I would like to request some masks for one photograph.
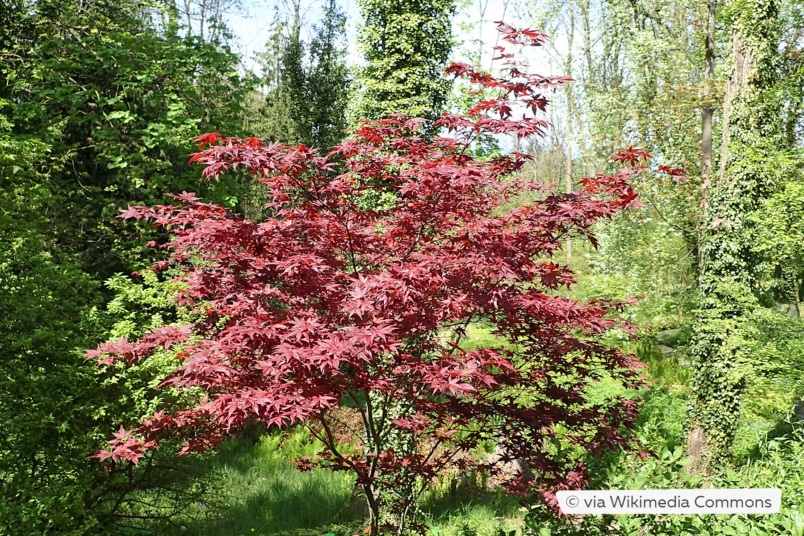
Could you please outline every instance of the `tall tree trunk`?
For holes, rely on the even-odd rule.
[[[572,84],[567,84],[566,89],[567,106],[566,117],[566,192],[571,194],[573,190],[572,177],[573,170],[572,157],[572,145],[573,95]],[[575,29],[574,5],[569,4],[569,25],[567,53],[565,72],[568,77],[572,78],[572,52]],[[572,260],[572,239],[568,236],[566,244],[566,256],[568,264]]]
[[[715,39],[715,20],[717,0],[708,0],[707,7],[707,18],[705,52],[704,104],[702,111],[702,142],[701,177],[702,181],[699,206],[702,221],[706,219],[708,197],[711,186],[711,178],[713,159],[712,153],[713,149],[713,126],[714,106],[711,100],[714,81]],[[699,256],[699,265],[701,260]]]
[[[723,108],[723,138],[717,183],[707,193],[701,243],[699,281],[700,307],[696,318],[694,354],[695,361],[688,418],[689,435],[687,445],[693,472],[706,472],[715,463],[728,459],[739,420],[741,401],[746,382],[743,367],[738,364],[740,357],[746,353],[743,335],[752,309],[758,305],[753,293],[753,278],[757,264],[752,248],[754,239],[750,216],[770,194],[773,188],[774,156],[782,148],[780,110],[770,93],[775,83],[774,59],[777,53],[778,34],[777,27],[779,0],[750,0],[735,7],[732,28],[731,54],[732,72],[727,84]]]
[[[710,100],[714,83],[715,35],[715,20],[717,0],[707,0],[707,19],[705,45],[704,105],[702,111],[702,131],[701,188],[699,202],[699,211],[701,222],[707,222],[708,207],[713,163],[713,125],[714,107]],[[708,439],[701,422],[696,421],[692,423],[687,440],[687,450],[691,460],[690,468],[691,472],[702,472],[705,468],[704,454],[707,447]],[[703,244],[704,224],[699,226],[698,241],[698,284],[701,285],[704,265]]]

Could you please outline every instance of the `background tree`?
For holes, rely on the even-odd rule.
[[[0,534],[15,534],[21,529],[38,534],[108,534],[122,524],[137,524],[151,518],[163,518],[185,507],[203,491],[192,480],[207,468],[202,463],[163,463],[164,455],[153,457],[135,471],[105,471],[86,458],[100,443],[113,415],[142,416],[146,405],[159,397],[149,385],[155,374],[165,371],[165,363],[154,362],[150,368],[135,370],[114,379],[87,366],[80,349],[103,335],[106,328],[121,335],[137,331],[120,318],[122,310],[140,309],[140,326],[153,326],[157,316],[148,300],[119,297],[114,311],[102,315],[96,308],[103,308],[99,284],[61,248],[50,231],[49,207],[58,200],[49,189],[49,176],[38,169],[48,159],[48,147],[36,139],[12,135],[6,117],[0,113],[0,305],[4,312],[0,320],[0,445]]]
[[[421,117],[432,120],[436,119],[446,103],[450,85],[442,76],[451,50],[451,18],[455,9],[455,0],[437,0],[430,2],[420,2],[408,0],[359,0],[363,21],[358,40],[366,65],[358,69],[356,95],[352,116],[356,118],[377,119],[389,116],[394,113],[403,113],[410,117]]]
[[[607,169],[607,154],[631,144],[647,149],[661,164],[684,167],[689,178],[679,184],[675,181],[636,180],[644,206],[617,216],[612,224],[598,231],[599,248],[572,251],[574,265],[583,281],[584,297],[606,297],[618,299],[640,295],[644,298],[629,311],[631,318],[659,329],[684,324],[692,315],[695,291],[695,251],[697,247],[700,124],[695,121],[701,102],[699,98],[703,58],[695,46],[701,33],[699,4],[692,2],[641,1],[635,2],[574,0],[570,2],[543,2],[527,5],[522,14],[551,36],[551,45],[545,48],[547,68],[573,74],[572,90],[555,96],[556,107],[552,108],[550,136],[526,148],[535,157],[531,173],[548,178],[563,189],[577,187],[579,177]]]
[[[232,71],[237,59],[225,47],[177,35],[178,26],[155,30],[145,3],[127,0],[80,4],[44,0],[28,3],[27,23],[33,30],[4,54],[11,60],[3,63],[0,96],[15,104],[9,109],[14,133],[35,135],[50,146],[51,156],[47,162],[51,187],[59,201],[50,207],[52,219],[60,224],[52,229],[62,247],[78,258],[84,269],[101,280],[132,265],[130,243],[125,244],[126,254],[117,246],[134,238],[130,233],[126,241],[116,234],[122,230],[114,220],[115,211],[129,203],[161,199],[165,191],[197,185],[198,176],[176,164],[188,150],[188,141],[200,130],[216,130],[228,125],[235,130],[245,87]]]
[[[793,338],[786,320],[775,314],[776,303],[794,304],[796,287],[792,256],[781,262],[782,243],[797,233],[789,215],[771,211],[785,198],[792,207],[796,202],[778,191],[798,181],[791,150],[801,141],[781,134],[787,121],[800,122],[796,111],[800,99],[789,92],[800,85],[795,65],[801,40],[796,8],[790,3],[778,3],[784,15],[773,15],[776,35],[756,29],[763,26],[753,14],[740,23],[737,12],[767,9],[747,3],[708,3],[647,0],[620,2],[577,2],[540,4],[539,19],[560,44],[572,43],[571,30],[581,33],[577,51],[570,51],[574,66],[577,116],[558,115],[559,131],[569,119],[578,131],[576,141],[555,139],[563,153],[574,143],[580,148],[575,166],[601,167],[601,158],[584,148],[637,143],[666,163],[682,166],[690,176],[689,181],[639,182],[637,187],[646,206],[616,217],[614,224],[599,232],[600,246],[596,252],[585,252],[589,266],[577,265],[590,296],[625,297],[644,293],[645,299],[631,311],[632,317],[655,328],[704,329],[693,352],[696,359],[709,360],[707,352],[731,352],[733,356],[719,361],[735,378],[745,376],[750,421],[758,419],[758,408],[775,382],[793,382],[786,371],[795,366],[785,349]],[[691,422],[701,423],[695,412],[711,410],[719,415],[706,417],[716,436],[725,433],[717,426],[732,427],[725,435],[731,438],[741,420],[734,407],[723,402],[720,409],[706,397],[728,392],[727,387],[696,377],[691,412]],[[757,117],[737,127],[739,142],[728,136],[732,101],[739,94],[736,79],[749,85]],[[734,49],[734,32],[755,32],[741,40],[764,52],[751,51],[746,55],[758,63],[747,71],[731,72],[728,63],[715,61],[720,57],[740,59],[745,52]],[[700,455],[703,428],[695,424],[689,447]],[[742,280],[742,287],[726,291],[725,273]],[[732,293],[728,306],[715,305],[713,294]],[[749,162],[759,149],[767,156],[763,166]],[[708,212],[721,204],[737,203],[716,216]],[[736,158],[728,143],[747,152]],[[774,54],[766,43],[775,39],[780,45]],[[710,200],[715,191],[733,201]],[[570,56],[562,51],[554,61],[565,63]],[[723,259],[725,272],[711,271]],[[718,455],[730,452],[730,438]],[[624,40],[619,35],[625,30],[631,38]]]
[[[311,62],[307,77],[308,97],[310,116],[308,127],[312,145],[323,149],[333,147],[343,139],[347,126],[346,113],[348,105],[347,101],[350,79],[345,59],[345,15],[334,0],[329,0],[319,25],[314,28],[315,34],[309,46]]]
[[[5,310],[1,319],[0,426],[3,430],[0,448],[0,533],[75,534],[111,533],[127,516],[160,517],[190,497],[146,495],[190,488],[188,464],[164,466],[154,457],[135,471],[105,471],[86,459],[102,438],[97,429],[108,429],[111,414],[143,415],[154,391],[149,385],[165,368],[159,366],[134,371],[115,380],[86,367],[80,348],[116,332],[115,313],[104,314],[103,302],[112,291],[102,285],[104,278],[142,263],[148,230],[126,231],[113,216],[128,203],[161,200],[167,190],[200,185],[199,175],[176,163],[184,159],[197,128],[238,127],[241,97],[246,87],[233,70],[236,58],[221,44],[183,36],[180,26],[159,25],[159,13],[151,3],[135,1],[68,2],[21,0],[0,6],[0,70],[0,242],[0,302]],[[219,200],[232,183],[211,187]],[[160,503],[165,509],[133,506],[137,504]],[[131,307],[147,310],[147,305],[132,302]]]
[[[302,38],[305,28],[302,23],[302,3],[297,0],[290,5],[290,19],[283,20],[277,8],[271,37],[264,52],[259,55],[262,71],[262,84],[252,97],[248,121],[250,133],[263,138],[297,144],[302,143],[327,151],[343,138],[346,127],[346,113],[349,76],[345,60],[345,16],[335,0],[329,1],[318,24],[312,27],[313,36],[306,44]]]
[[[753,246],[757,235],[752,216],[779,185],[783,183],[785,174],[785,143],[780,100],[776,94],[778,51],[780,35],[779,13],[780,2],[738,2],[729,6],[732,38],[730,59],[733,66],[724,98],[720,168],[717,183],[706,200],[707,209],[701,246],[701,262],[699,279],[700,307],[696,324],[695,365],[690,412],[690,432],[688,448],[693,459],[704,467],[716,460],[728,457],[739,419],[748,366],[753,362],[750,323],[753,310],[761,306],[758,286],[760,261]]]
[[[225,15],[235,12],[243,6],[241,0],[161,0],[157,4],[163,23],[168,26],[180,26],[186,36],[197,36],[201,41],[214,42],[221,40],[225,29],[224,20]]]
[[[248,95],[245,113],[245,128],[251,135],[270,140],[315,147],[325,153],[343,139],[347,125],[346,115],[350,78],[345,59],[345,16],[335,0],[329,1],[318,24],[310,28],[302,24],[302,3],[296,0],[289,5],[290,13],[289,18],[283,18],[277,5],[269,39],[263,52],[257,55],[261,70],[259,86]],[[266,191],[263,185],[255,181],[251,181],[246,192],[239,196],[238,208],[248,219],[261,220],[265,214]],[[303,31],[314,32],[307,44],[302,39]]]

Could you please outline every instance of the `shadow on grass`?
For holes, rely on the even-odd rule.
[[[299,473],[290,461],[296,458],[313,455],[321,447],[310,442],[304,430],[266,434],[256,439],[256,443],[245,440],[232,441],[224,446],[217,456],[218,492],[224,507],[197,512],[187,518],[185,535],[210,536],[265,535],[291,532],[296,536],[323,536],[329,532],[337,536],[347,536],[358,532],[365,519],[363,504],[353,497],[354,479],[351,475],[321,470]],[[421,504],[429,525],[441,535],[459,534],[462,527],[469,525],[478,536],[499,534],[499,528],[509,529],[512,523],[521,523],[520,501],[499,489],[490,489],[481,478],[470,475],[465,478],[452,478],[433,486]],[[651,388],[642,392],[642,413],[637,424],[640,435],[648,438],[651,448],[659,451],[663,446],[671,451],[679,444],[686,407],[686,386],[690,371],[673,356],[663,355],[654,344],[646,344],[636,351],[648,365],[648,372],[655,382]],[[594,484],[604,485],[603,479],[612,472],[622,470],[623,454],[614,452],[590,462],[590,474],[602,480]],[[334,524],[347,526],[335,529]]]
[[[301,439],[300,432],[293,432],[284,436],[265,436],[254,447],[243,441],[228,443],[219,454],[221,491],[227,504],[213,514],[197,515],[182,534],[202,536],[270,535],[281,534],[297,536],[350,536],[361,531],[365,523],[364,505],[353,495],[354,481],[351,475],[320,470],[300,474],[290,462],[295,457],[314,454],[315,446]],[[468,524],[476,528],[477,536],[496,535],[500,527],[509,527],[521,519],[519,499],[505,495],[504,490],[490,490],[474,479],[454,479],[435,485],[422,504],[429,525],[443,529],[440,533],[449,534]]]
[[[291,462],[295,458],[312,455],[319,447],[307,441],[306,433],[299,430],[284,434],[267,434],[255,444],[242,440],[229,442],[218,453],[219,495],[222,505],[213,512],[198,511],[192,521],[188,521],[186,535],[211,536],[263,535],[311,528],[310,534],[324,534],[332,531],[328,528],[334,523],[354,525],[361,523],[363,517],[359,505],[349,501],[355,482],[350,475],[322,470],[300,473]]]
[[[434,486],[431,492],[426,495],[422,503],[422,509],[430,526],[439,534],[448,534],[452,532],[461,532],[463,527],[471,527],[471,532],[480,536],[498,534],[500,528],[508,528],[519,523],[523,515],[520,511],[521,503],[519,498],[508,494],[502,489],[488,487],[481,477],[471,474],[464,478],[452,477]]]

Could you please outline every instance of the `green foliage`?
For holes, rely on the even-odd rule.
[[[693,395],[689,415],[691,429],[702,428],[706,435],[705,464],[728,458],[739,421],[743,394],[755,374],[753,363],[764,363],[756,354],[759,331],[755,319],[761,304],[757,282],[761,273],[762,259],[756,254],[757,221],[751,217],[785,180],[785,145],[781,127],[780,104],[775,88],[778,74],[776,67],[780,29],[778,14],[779,2],[737,2],[730,4],[727,14],[734,35],[732,55],[734,71],[727,87],[725,110],[727,115],[719,181],[709,195],[700,247],[701,260],[699,282],[701,298],[695,329]]]
[[[359,69],[357,77],[357,95],[352,114],[353,118],[378,119],[400,112],[410,117],[436,118],[446,103],[450,85],[443,73],[451,48],[451,17],[455,9],[455,0],[436,0],[429,3],[407,0],[359,0],[364,22],[358,40],[367,65]]]
[[[52,197],[42,183],[46,177],[37,172],[37,166],[46,156],[49,148],[37,140],[9,134],[10,124],[4,115],[0,115],[0,309],[0,412],[0,483],[0,534],[10,534],[20,527],[29,527],[32,532],[44,534],[57,527],[87,533],[95,521],[90,513],[85,513],[84,499],[91,496],[92,473],[81,475],[81,469],[89,465],[87,444],[64,439],[88,432],[80,426],[86,419],[81,405],[84,398],[93,396],[91,391],[84,393],[76,387],[88,387],[95,379],[93,373],[82,366],[82,357],[72,349],[90,342],[82,322],[82,313],[91,302],[95,284],[55,247],[46,230],[45,210]]]
[[[46,222],[31,213],[25,225],[8,217],[10,213],[2,209],[0,248],[0,305],[5,313],[0,318],[0,428],[4,431],[0,438],[0,534],[18,534],[21,526],[30,534],[107,534],[127,518],[163,517],[177,511],[203,492],[201,477],[206,468],[196,460],[172,460],[169,445],[166,452],[148,458],[138,468],[122,467],[108,472],[88,456],[102,446],[110,428],[122,421],[137,420],[152,413],[155,404],[170,403],[171,393],[155,392],[156,383],[175,365],[175,358],[167,352],[151,362],[135,365],[116,375],[86,365],[81,349],[93,343],[98,333],[110,323],[112,336],[125,335],[139,329],[158,326],[165,320],[159,312],[172,293],[160,282],[149,288],[113,281],[119,295],[104,315],[93,308],[97,300],[96,283],[60,252],[43,232]],[[0,195],[0,208],[4,209],[9,196]],[[26,215],[20,208],[14,215]],[[146,275],[146,282],[156,276]]]
[[[207,43],[195,38],[179,36],[179,28],[169,25],[158,30],[150,20],[149,6],[137,0],[126,0],[78,3],[43,0],[26,4],[19,17],[30,30],[22,39],[4,42],[0,95],[14,104],[8,107],[15,133],[35,136],[51,147],[50,157],[39,164],[49,173],[49,186],[58,200],[49,207],[54,237],[90,272],[104,278],[133,264],[141,250],[131,247],[137,236],[125,236],[114,216],[129,203],[161,201],[166,191],[199,190],[198,172],[184,165],[190,139],[202,131],[224,129],[235,131],[245,86],[235,71],[236,59],[222,43]]]
[[[572,51],[552,44],[550,55],[564,73],[572,72],[572,102],[563,101],[564,111],[553,121],[558,125],[551,144],[533,151],[542,164],[541,176],[560,184],[563,192],[567,169],[566,154],[572,153],[573,183],[583,174],[592,175],[607,167],[610,155],[631,144],[652,153],[657,163],[683,167],[690,179],[678,184],[672,180],[660,181],[652,177],[638,177],[634,185],[644,206],[618,215],[611,223],[595,231],[601,246],[591,251],[572,241],[572,264],[579,274],[584,297],[641,298],[626,314],[636,322],[662,328],[686,322],[695,300],[699,179],[700,125],[694,118],[701,106],[703,65],[700,3],[691,1],[642,0],[586,1],[534,1],[529,5],[536,25],[554,38],[573,44]],[[566,141],[561,125],[569,122],[574,138]]]
[[[760,267],[764,289],[776,301],[789,304],[789,308],[793,314],[800,316],[799,303],[804,297],[804,256],[800,245],[804,242],[804,184],[801,173],[797,173],[793,166],[785,166],[789,179],[750,219],[756,230],[756,239],[753,245],[753,252],[761,257],[764,261]]]
[[[695,278],[689,244],[683,231],[672,224],[666,218],[678,221],[675,217],[665,215],[669,204],[665,204],[660,212],[651,205],[616,216],[611,225],[598,231],[599,249],[584,253],[588,260],[588,268],[582,272],[581,278],[584,297],[606,298],[625,301],[628,297],[640,297],[638,302],[625,313],[636,322],[659,329],[684,322],[689,310],[694,306],[695,290]]]
[[[804,461],[803,436],[801,426],[793,426],[791,436],[779,438],[767,438],[759,441],[756,458],[735,469],[723,469],[705,480],[698,476],[691,476],[688,471],[689,460],[685,459],[683,447],[664,448],[657,452],[657,456],[643,460],[632,458],[617,460],[607,467],[601,468],[600,481],[592,483],[591,489],[676,489],[710,487],[725,488],[782,488],[782,506],[779,515],[732,515],[728,516],[708,515],[693,516],[675,515],[618,515],[553,517],[540,507],[533,508],[526,518],[526,534],[534,536],[551,535],[579,536],[616,535],[640,536],[644,534],[685,535],[753,534],[759,536],[782,534],[804,534],[804,472],[801,468]]]
[[[155,329],[168,325],[182,325],[197,317],[199,313],[181,307],[177,309],[175,304],[177,292],[184,287],[171,280],[177,274],[169,272],[159,275],[150,270],[145,270],[137,274],[138,281],[119,275],[112,277],[105,285],[115,293],[115,297],[107,303],[105,311],[93,308],[88,316],[104,328],[105,338],[109,340],[125,339],[131,340]],[[158,352],[153,360],[144,360],[127,366],[117,363],[103,367],[100,382],[110,399],[126,408],[126,412],[120,415],[109,413],[104,409],[100,410],[101,414],[129,427],[134,416],[151,416],[160,405],[186,405],[188,399],[193,400],[194,392],[180,396],[176,390],[157,390],[158,384],[177,367],[178,361],[176,357],[177,349]]]
[[[92,497],[92,471],[88,469],[93,437],[89,433],[86,399],[96,397],[95,375],[83,365],[83,357],[72,349],[89,343],[86,332],[80,328],[82,312],[91,300],[95,284],[76,267],[51,253],[52,245],[33,229],[8,226],[7,218],[3,218],[0,245],[0,305],[3,311],[0,322],[0,426],[0,480],[3,484],[0,517],[0,534],[11,534],[15,527],[27,526],[34,532],[43,534],[57,527],[76,528],[79,535],[93,519],[85,511],[84,497]],[[78,436],[89,440],[74,441]]]
[[[798,422],[777,418],[773,421],[782,432],[775,430],[767,435],[751,430],[758,416],[743,414],[739,437],[745,444],[745,454],[736,460],[741,463],[732,468],[727,465],[718,466],[707,478],[689,475],[689,460],[684,457],[683,432],[684,415],[686,411],[689,370],[677,362],[676,355],[685,349],[681,346],[674,355],[663,355],[651,338],[643,338],[633,350],[646,365],[654,386],[642,393],[641,416],[638,426],[638,436],[644,447],[655,455],[643,460],[636,456],[612,455],[599,460],[591,473],[594,477],[589,489],[668,489],[709,487],[730,488],[782,488],[783,505],[779,515],[769,516],[663,516],[611,515],[556,518],[540,506],[533,507],[526,518],[526,535],[627,535],[660,534],[671,535],[706,534],[755,534],[760,535],[801,534],[804,529],[804,511],[800,506],[804,500],[801,484],[804,472],[799,468],[804,454],[804,430]],[[786,389],[781,383],[774,391],[762,393],[761,399],[773,398]],[[786,340],[789,334],[783,336],[777,331],[774,337]],[[746,396],[746,407],[752,397]],[[674,336],[684,339],[682,332]]]
[[[324,149],[330,149],[343,139],[347,123],[346,119],[347,101],[350,79],[345,60],[345,46],[343,42],[345,30],[345,15],[338,7],[335,0],[329,0],[320,26],[315,28],[316,34],[309,46],[310,56],[310,65],[306,80],[309,117],[306,126],[312,145]]]
[[[350,81],[345,59],[345,15],[334,0],[328,0],[321,22],[313,28],[315,34],[308,44],[301,40],[302,25],[299,1],[294,2],[293,20],[283,22],[276,14],[271,37],[264,52],[258,55],[263,70],[261,88],[251,94],[246,125],[249,134],[289,144],[303,143],[327,151],[343,139],[346,122],[347,97]]]
[[[201,489],[193,483],[195,462],[161,462],[172,448],[140,465],[108,472],[88,456],[103,445],[110,428],[147,416],[153,407],[155,383],[174,365],[169,355],[116,377],[85,363],[83,349],[94,345],[108,328],[116,337],[172,320],[158,317],[156,297],[130,295],[109,314],[99,313],[102,293],[97,277],[142,261],[133,245],[144,241],[138,235],[120,236],[116,210],[132,202],[161,199],[166,190],[198,185],[198,174],[180,163],[198,129],[215,127],[224,116],[237,116],[240,81],[232,69],[234,56],[218,46],[178,37],[175,28],[154,29],[146,5],[129,1],[78,3],[44,1],[0,5],[0,16],[10,22],[0,30],[0,305],[4,308],[0,321],[0,483],[0,534],[19,534],[22,526],[30,534],[108,534],[126,518],[164,517]]]
[[[598,233],[601,248],[595,252],[574,251],[573,262],[588,297],[645,296],[625,313],[638,322],[661,328],[690,323],[689,312],[698,308],[693,353],[696,372],[689,424],[702,424],[714,435],[715,457],[728,457],[732,434],[741,433],[741,451],[801,394],[793,372],[798,366],[800,323],[779,313],[780,306],[797,317],[804,292],[804,274],[800,257],[800,156],[790,149],[801,145],[803,59],[801,48],[802,8],[799,1],[746,1],[718,3],[714,40],[716,62],[713,80],[705,80],[704,43],[707,13],[700,2],[653,0],[602,2],[538,2],[532,7],[543,28],[579,43],[569,52],[555,50],[559,60],[573,69],[578,106],[575,123],[590,128],[577,142],[583,152],[576,162],[594,171],[614,149],[630,144],[642,146],[665,163],[683,166],[691,179],[681,185],[640,183],[636,189],[647,206],[618,216],[613,225]],[[706,104],[723,108],[715,129],[724,128],[721,175],[708,190],[699,183],[701,129],[695,117]],[[724,93],[724,82],[735,67],[735,74]],[[553,171],[551,179],[560,179],[563,170]],[[558,155],[568,152],[559,145]]]
[[[195,316],[185,308],[180,308],[177,315],[175,304],[176,293],[186,287],[172,280],[175,274],[172,270],[160,275],[149,268],[137,273],[133,278],[118,274],[106,281],[105,285],[114,293],[114,297],[106,304],[105,315],[112,318],[114,322],[108,329],[106,336],[110,339],[138,337],[151,330],[170,324],[186,322]]]
[[[261,136],[291,144],[299,144],[311,134],[307,131],[308,114],[306,95],[306,75],[304,67],[304,46],[301,40],[301,23],[299,10],[300,6],[299,2],[294,2],[294,17],[287,30],[290,34],[282,36],[281,49],[278,59],[279,70],[278,85],[270,94],[266,95],[266,109],[264,116],[271,126],[271,132]]]

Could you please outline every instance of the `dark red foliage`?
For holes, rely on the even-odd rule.
[[[646,162],[651,158],[650,154],[643,150],[629,146],[629,148],[619,152],[611,158],[615,161],[634,166]]]
[[[595,453],[624,446],[637,413],[636,401],[618,398],[596,405],[585,400],[584,389],[605,375],[631,388],[640,385],[638,360],[604,344],[600,336],[609,329],[634,327],[616,318],[617,303],[582,303],[565,296],[575,279],[570,268],[554,260],[567,236],[588,236],[592,225],[635,203],[636,195],[627,180],[642,168],[627,167],[621,173],[584,178],[581,192],[548,196],[543,185],[517,176],[530,157],[516,153],[486,161],[476,160],[467,150],[478,134],[498,133],[524,137],[542,133],[548,122],[533,114],[543,111],[548,101],[541,92],[569,81],[523,73],[513,62],[500,79],[457,64],[447,71],[499,92],[498,98],[479,102],[466,116],[445,114],[437,124],[452,137],[422,138],[422,121],[399,116],[362,123],[353,136],[324,157],[304,146],[292,147],[207,134],[196,139],[200,151],[191,157],[209,180],[242,166],[268,187],[267,220],[251,222],[187,193],[175,196],[178,206],[132,207],[123,212],[126,218],[146,218],[171,233],[169,264],[181,267],[186,288],[177,299],[201,313],[195,325],[161,329],[132,343],[118,340],[88,353],[102,362],[139,360],[157,348],[180,344],[182,363],[163,385],[202,389],[208,396],[195,407],[170,414],[159,412],[135,429],[139,442],[123,429],[100,458],[138,460],[143,450],[166,438],[187,437],[186,451],[205,449],[254,420],[278,427],[321,421],[346,401],[358,406],[369,423],[380,422],[377,437],[356,438],[368,447],[344,453],[324,431],[314,427],[329,446],[316,463],[357,473],[358,482],[367,485],[402,468],[430,480],[460,451],[492,438],[505,452],[492,471],[508,460],[524,460],[532,473],[515,475],[508,484],[513,491],[541,490],[548,498],[558,489],[585,485],[584,463],[555,452],[557,442]],[[493,347],[470,348],[464,335],[469,324],[487,326],[501,341]],[[412,434],[430,451],[398,454],[384,440]],[[543,34],[501,26],[509,42],[539,45]],[[367,394],[406,407],[395,419],[366,404]],[[523,191],[537,191],[537,201],[511,209],[500,209]],[[633,166],[649,155],[632,147],[615,159]],[[475,463],[464,457],[461,467]]]
[[[682,169],[677,167],[665,165],[660,165],[657,172],[666,174],[671,180],[677,184],[679,184],[687,179],[686,172]]]

